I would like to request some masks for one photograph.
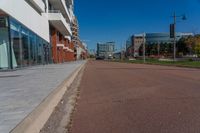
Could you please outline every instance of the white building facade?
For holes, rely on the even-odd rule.
[[[73,0],[1,0],[0,5],[0,69],[9,69],[25,67],[35,65],[53,63],[51,62],[57,63],[64,62],[69,54],[73,52],[73,48],[71,45],[71,38],[72,34],[71,27],[73,12],[73,8],[74,4]]]

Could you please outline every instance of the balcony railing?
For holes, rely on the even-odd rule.
[[[54,9],[59,10],[60,10],[62,14],[63,14],[66,19],[67,17],[67,22],[71,22],[72,20],[72,19],[67,6],[65,0],[49,0],[49,1],[54,7]]]
[[[63,17],[62,13],[58,10],[49,10],[48,14],[48,18],[50,22],[51,22],[53,26],[57,28],[63,35],[71,35],[72,33],[70,26],[69,22],[68,24],[65,18]]]
[[[43,12],[45,12],[45,5],[43,1],[41,0],[25,0],[28,2],[35,8],[42,13]]]

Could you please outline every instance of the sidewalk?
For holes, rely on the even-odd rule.
[[[40,66],[31,67],[26,69],[10,72],[0,72],[0,128],[0,133],[8,133],[20,122],[40,104],[58,85],[62,83],[62,81],[68,77],[74,70],[84,63],[86,62],[84,61],[77,61],[79,62],[74,62],[63,64]]]

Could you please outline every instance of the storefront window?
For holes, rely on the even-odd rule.
[[[28,66],[29,64],[29,35],[28,30],[23,27],[22,26],[21,33],[21,37],[22,41],[21,39],[22,49],[22,65],[24,66]]]
[[[37,53],[38,51],[37,56],[37,63],[39,64],[43,64],[43,44],[42,39],[41,39],[37,37]]]
[[[13,57],[12,60],[14,60],[16,62],[15,65],[16,63],[15,67],[21,67],[22,63],[21,48],[21,37],[20,32],[21,26],[13,21],[10,21],[10,25],[11,31],[10,29],[11,35],[11,45],[13,53]]]
[[[35,65],[37,62],[37,58],[36,57],[37,53],[36,46],[36,36],[32,33],[29,34],[30,36],[29,40],[30,38],[30,46],[29,44],[30,48],[30,59],[29,64],[31,65]]]
[[[9,39],[8,28],[8,24],[7,17],[0,17],[0,69],[5,69],[9,68],[9,46],[8,48],[9,44]]]
[[[8,23],[5,24],[7,24],[6,28],[1,17],[0,18],[0,69],[8,68],[25,67],[30,65],[43,64],[47,64],[51,62],[51,49],[49,43],[44,40],[23,25],[18,22],[14,19],[10,17],[10,32],[9,29]],[[9,38],[9,34],[10,36],[10,41]]]

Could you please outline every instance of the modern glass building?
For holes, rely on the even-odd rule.
[[[131,56],[135,57],[139,56],[139,50],[143,43],[145,42],[146,45],[150,45],[155,44],[159,45],[166,44],[172,44],[174,39],[172,38],[170,38],[170,33],[145,33],[145,35],[141,34],[135,34],[128,38],[126,42],[126,52],[127,56]],[[177,34],[176,32],[176,41],[180,41],[179,40],[184,37],[193,36],[193,33],[182,33],[178,32]]]
[[[1,0],[0,9],[0,70],[9,69],[13,69],[31,66],[36,65],[54,63],[61,63],[74,60],[74,45],[71,39],[72,36],[71,25],[73,23],[75,16],[73,12],[73,8],[74,2],[73,0]]]
[[[105,43],[98,43],[97,46],[97,57],[110,58],[112,58],[115,51],[115,42],[109,42]]]
[[[51,45],[46,41],[40,37],[35,33],[19,22],[13,18],[9,16],[10,17],[6,16],[5,17],[1,16],[0,19],[0,69],[8,69],[17,68],[35,65],[42,64],[47,64],[52,62],[51,55]]]
[[[146,37],[145,35],[146,40],[146,44],[163,44],[167,43],[168,44],[173,43],[173,38],[170,38],[170,33],[146,33]],[[190,33],[176,33],[176,41],[180,40],[182,37],[186,37],[194,34]]]

